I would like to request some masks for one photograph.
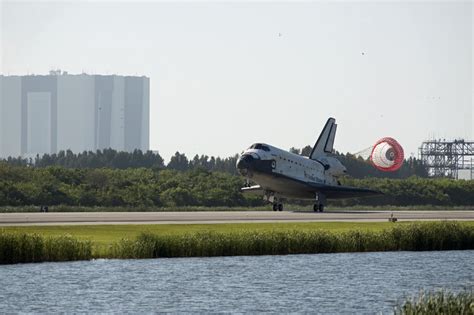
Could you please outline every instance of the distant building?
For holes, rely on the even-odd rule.
[[[121,151],[132,151],[138,148],[146,152],[149,148],[149,78],[111,75],[72,75],[55,71],[48,75],[0,76],[0,157],[34,156],[38,154],[51,153],[69,149],[75,152],[112,148]]]

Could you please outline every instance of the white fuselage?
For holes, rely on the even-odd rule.
[[[328,155],[323,155],[316,160],[310,159],[307,157],[291,153],[269,145],[261,143],[256,143],[243,152],[237,163],[238,168],[242,175],[250,178],[258,184],[265,190],[271,191],[285,195],[293,195],[293,191],[297,192],[286,184],[289,179],[307,183],[308,182],[329,185],[339,185],[337,177],[345,173],[345,167],[335,158]],[[240,160],[246,160],[241,163],[239,163]],[[302,197],[301,195],[295,197]]]
[[[312,210],[322,212],[327,200],[379,195],[380,191],[341,185],[337,178],[346,173],[346,169],[337,158],[333,155],[335,138],[337,126],[335,118],[329,117],[308,157],[291,153],[263,143],[255,143],[242,153],[236,164],[239,173],[247,178],[247,186],[240,189],[244,193],[263,193],[264,200],[272,203],[274,211],[283,211],[282,199],[286,198],[305,199],[311,199],[315,202]],[[250,185],[251,180],[258,185]]]

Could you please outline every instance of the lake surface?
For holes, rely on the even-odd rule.
[[[134,312],[260,312],[365,313],[392,313],[394,305],[406,296],[416,294],[422,289],[446,288],[456,290],[474,286],[474,251],[446,251],[442,252],[398,252],[325,254],[311,255],[160,259],[146,260],[98,260],[82,262],[27,264],[0,266],[0,312]]]

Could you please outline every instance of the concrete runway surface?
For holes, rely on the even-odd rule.
[[[248,211],[235,212],[231,211],[222,211],[220,212],[92,212],[58,213],[8,213],[0,214],[0,226],[29,225],[82,225],[115,224],[206,224],[229,223],[276,222],[380,222],[388,221],[391,214],[400,221],[417,221],[424,220],[428,221],[441,220],[474,220],[474,211],[333,211],[321,213],[307,212],[298,212]]]

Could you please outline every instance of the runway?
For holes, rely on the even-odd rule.
[[[223,212],[81,212],[59,213],[8,213],[0,214],[0,226],[31,225],[88,225],[111,224],[201,224],[269,222],[270,223],[285,222],[387,222],[391,214],[400,221],[419,221],[424,220],[428,221],[445,220],[474,220],[474,211],[334,211],[321,213],[305,212],[243,211],[239,212],[227,211]]]

